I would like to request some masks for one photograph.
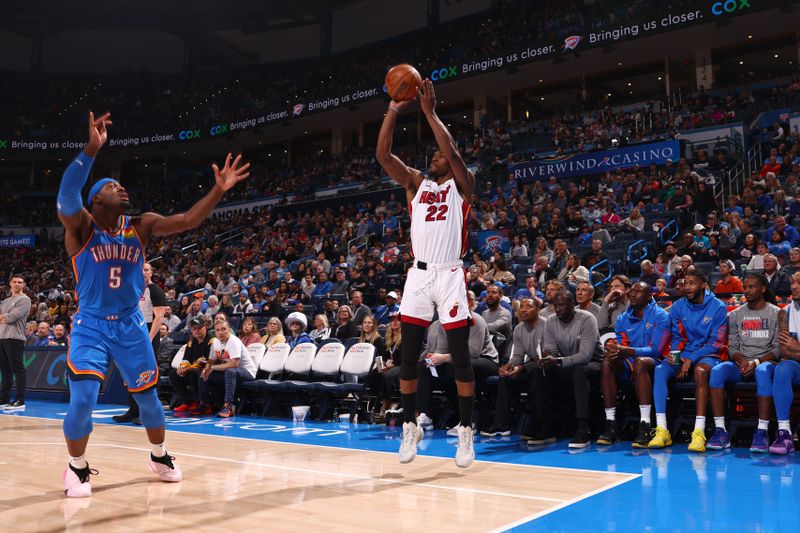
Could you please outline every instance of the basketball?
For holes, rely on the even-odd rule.
[[[418,71],[412,66],[408,64],[400,64],[391,68],[388,72],[385,79],[385,84],[387,93],[394,101],[407,101],[412,100],[417,96],[416,89],[422,84],[422,79]]]

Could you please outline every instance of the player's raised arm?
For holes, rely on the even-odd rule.
[[[422,110],[425,115],[432,130],[440,150],[448,161],[460,192],[465,197],[470,198],[474,191],[476,181],[474,175],[468,169],[459,152],[452,136],[435,111],[436,97],[431,80],[426,79],[417,90]]]
[[[88,118],[88,141],[84,148],[68,166],[64,172],[57,197],[57,215],[65,229],[65,244],[70,255],[74,255],[83,244],[82,230],[89,227],[89,213],[82,205],[81,191],[88,179],[93,162],[99,151],[108,138],[107,126],[112,125],[109,112],[96,119],[90,110]]]
[[[388,108],[378,136],[376,151],[376,159],[391,178],[413,195],[416,191],[423,178],[422,174],[417,170],[409,167],[392,152],[392,142],[394,129],[399,112],[407,106],[408,102],[401,102],[391,101]]]
[[[232,154],[228,152],[223,169],[219,168],[216,163],[212,164],[215,177],[215,184],[211,191],[185,212],[168,216],[150,212],[142,214],[134,223],[139,234],[145,242],[153,235],[170,235],[198,227],[205,220],[227,191],[240,181],[246,179],[249,175],[250,163],[242,164],[242,156],[238,155],[232,162]]]

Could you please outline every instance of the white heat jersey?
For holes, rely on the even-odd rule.
[[[433,264],[448,263],[460,260],[466,252],[467,244],[467,218],[470,206],[459,193],[453,178],[440,185],[430,179],[424,179],[410,205],[412,252],[416,260]]]

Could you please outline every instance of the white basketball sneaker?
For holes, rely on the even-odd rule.
[[[424,413],[421,413],[417,418],[417,425],[425,431],[429,431],[433,429],[433,420]]]
[[[90,475],[97,475],[98,471],[88,467],[81,469],[76,469],[69,464],[63,473],[64,491],[66,496],[72,498],[83,498],[92,496],[92,489],[90,479]]]
[[[182,473],[179,467],[172,462],[174,458],[168,454],[162,457],[156,457],[151,454],[149,464],[150,470],[154,473],[158,475],[160,480],[166,482],[180,482],[182,479]]]
[[[407,464],[414,460],[417,454],[417,446],[424,436],[424,432],[418,425],[413,422],[407,422],[403,424],[403,430],[399,452],[400,464]]]
[[[470,427],[459,425],[458,428],[458,441],[455,459],[456,466],[460,468],[467,468],[474,462],[473,435],[473,429]]]

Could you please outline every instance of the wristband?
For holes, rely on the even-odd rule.
[[[388,108],[389,111],[393,111],[397,114],[399,115],[399,114],[398,110],[390,105]]]
[[[755,361],[756,367],[757,367],[763,362],[758,358],[757,358],[753,361]]]

